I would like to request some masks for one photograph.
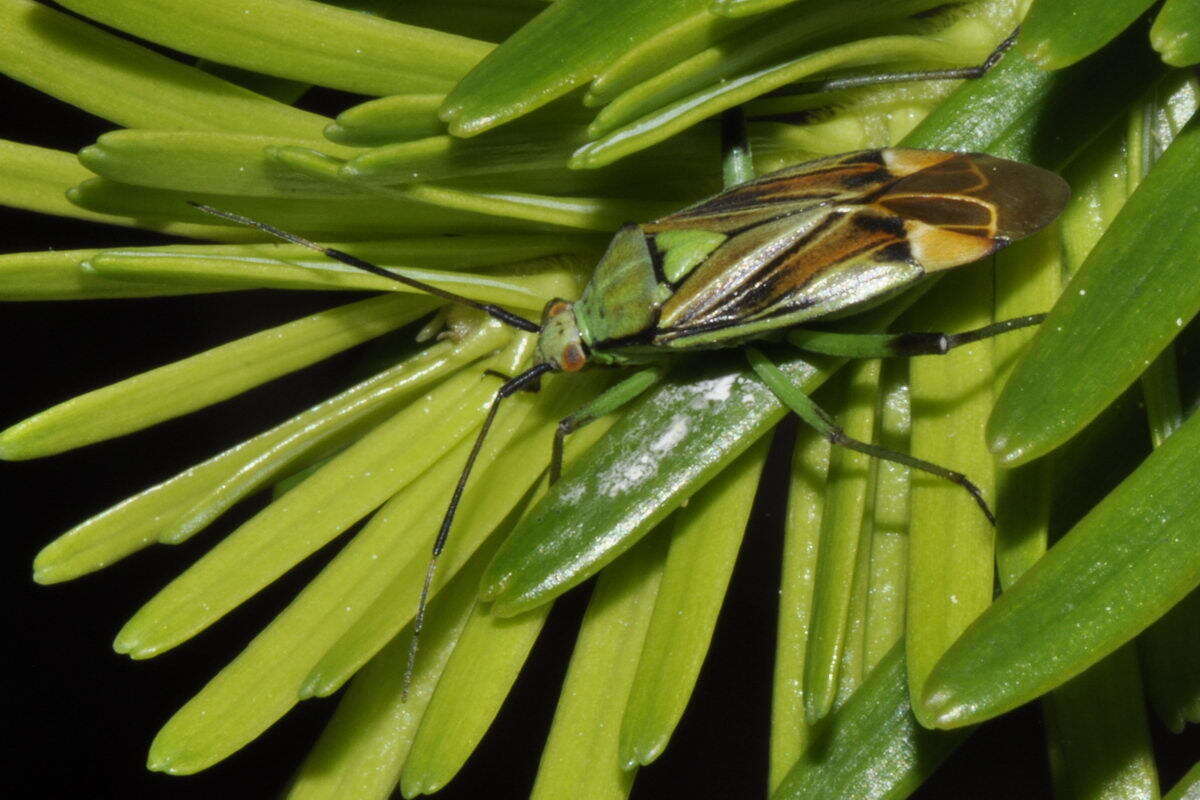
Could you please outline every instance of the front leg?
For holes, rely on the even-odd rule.
[[[873,457],[891,461],[941,477],[960,486],[970,493],[991,524],[995,525],[995,516],[983,497],[980,489],[964,475],[916,457],[851,438],[837,425],[832,418],[791,382],[787,376],[761,352],[754,348],[746,348],[747,356],[754,371],[781,401],[834,445],[842,446]]]
[[[665,367],[653,366],[638,371],[628,376],[599,395],[579,410],[559,422],[553,441],[549,476],[550,484],[556,483],[561,475],[565,436],[595,420],[614,412],[640,395],[663,378],[666,373]]]

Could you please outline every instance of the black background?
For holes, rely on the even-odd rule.
[[[340,542],[334,543],[208,631],[157,659],[141,664],[111,652],[115,631],[149,597],[259,506],[248,502],[182,547],[154,547],[109,569],[60,586],[38,587],[30,580],[32,558],[45,543],[84,518],[316,402],[342,385],[358,354],[352,351],[217,406],[121,439],[33,462],[0,463],[0,496],[3,500],[8,654],[3,697],[9,756],[8,786],[23,785],[42,797],[261,798],[278,794],[319,733],[334,704],[330,701],[305,701],[255,743],[200,775],[176,779],[144,770],[146,748],[157,729],[250,639],[316,571]],[[242,335],[347,301],[347,295],[259,291],[166,299],[47,303],[0,303],[3,376],[0,380],[0,428],[81,392]],[[688,712],[665,755],[638,776],[633,797],[764,797],[770,684],[785,473],[786,430],[775,448],[710,654]],[[439,797],[519,798],[528,794],[587,593],[586,587],[561,600],[501,716],[461,775]],[[915,796],[922,798],[1038,798],[1051,796],[1040,710],[1030,706],[984,726]],[[113,126],[0,77],[0,138],[74,151]],[[61,220],[0,207],[0,252],[154,243],[164,239],[148,233]],[[1196,733],[1171,738],[1154,722],[1164,792],[1200,753]],[[306,101],[316,110],[335,111],[349,101],[325,93]]]

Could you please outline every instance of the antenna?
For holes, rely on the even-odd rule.
[[[484,312],[501,322],[517,329],[537,334],[541,329],[539,325],[494,304],[482,303],[444,290],[432,285],[385,269],[337,249],[325,247],[317,243],[273,226],[233,212],[222,210],[195,201],[186,201],[192,206],[205,213],[262,231],[278,238],[319,252],[336,261],[372,274],[390,279],[442,299],[471,307]]]
[[[439,557],[445,545],[460,501],[470,474],[496,416],[501,401],[518,391],[535,384],[541,376],[555,369],[550,363],[540,363],[506,381],[497,391],[459,478],[435,540],[425,576],[413,624],[413,629],[402,686],[402,700],[406,700],[414,671],[420,636]],[[244,226],[256,229],[280,239],[317,251],[336,261],[372,274],[390,279],[436,297],[480,310],[506,325],[531,333],[541,333],[541,326],[496,305],[479,302],[444,290],[424,282],[390,271],[340,250],[326,247],[297,235],[239,214],[192,201],[187,201],[190,205],[203,212]]]

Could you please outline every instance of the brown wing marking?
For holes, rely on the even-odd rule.
[[[662,308],[659,323],[660,329],[681,331],[717,325],[725,320],[747,321],[762,316],[787,312],[803,306],[803,288],[815,277],[823,272],[863,261],[907,261],[911,258],[906,240],[903,222],[897,217],[866,206],[850,214],[834,214],[820,227],[776,256],[752,274],[743,277],[732,290],[721,291],[712,286],[699,285],[705,277],[689,276]]]
[[[879,191],[898,178],[885,165],[884,151],[867,150],[827,158],[778,171],[749,182],[695,205],[643,226],[648,234],[681,229],[702,229],[725,233],[736,231],[821,204],[854,202]]]
[[[801,246],[815,231],[796,225],[792,216],[771,221],[734,235],[723,243],[679,283],[660,309],[659,327],[668,327],[694,317],[705,317],[748,285],[754,283],[766,268],[783,253]],[[828,222],[814,222],[818,227]]]

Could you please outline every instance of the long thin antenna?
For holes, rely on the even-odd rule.
[[[461,498],[470,474],[489,430],[493,423],[502,400],[533,383],[544,374],[553,370],[553,366],[547,363],[541,363],[510,379],[499,388],[496,393],[458,481],[435,540],[425,576],[416,612],[402,687],[402,700],[406,701],[413,674],[430,591],[436,571],[437,561],[445,545]]]
[[[317,243],[273,226],[236,213],[215,208],[198,202],[188,201],[190,205],[205,213],[262,231],[278,238],[319,252],[336,261],[378,276],[390,279],[442,299],[475,308],[488,314],[495,319],[514,328],[533,333],[541,331],[539,325],[496,305],[479,302],[444,290],[432,285],[385,269],[337,249],[325,247]]]

